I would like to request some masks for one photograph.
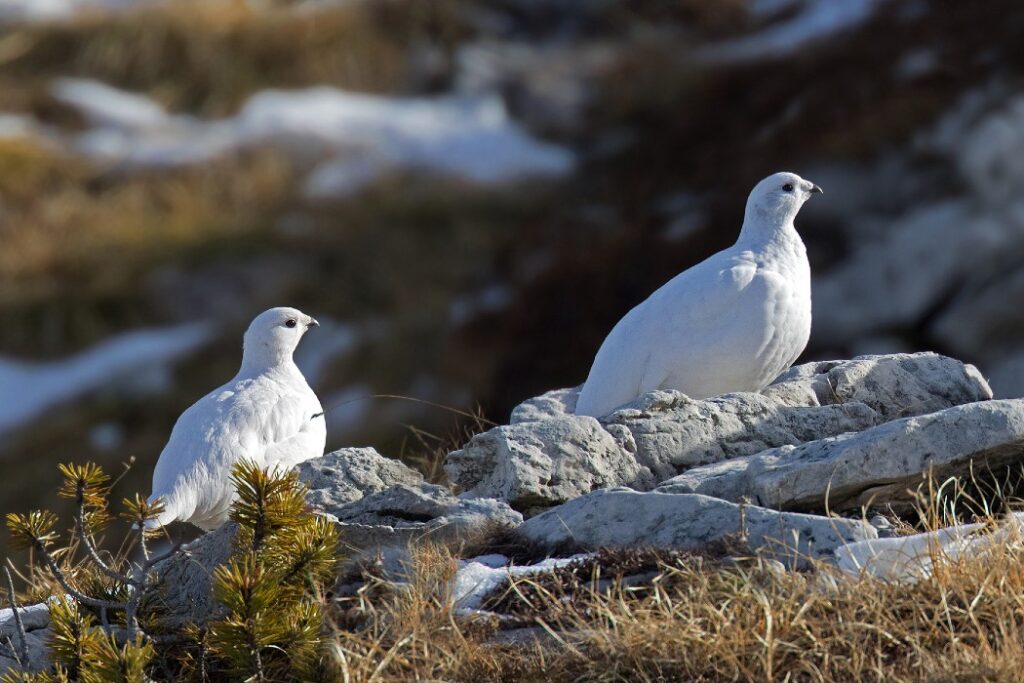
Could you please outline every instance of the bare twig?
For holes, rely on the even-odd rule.
[[[91,561],[106,575],[110,578],[116,581],[133,585],[131,577],[122,574],[116,571],[107,565],[99,555],[89,536],[86,532],[85,525],[85,507],[84,500],[80,499],[78,505],[78,513],[76,517],[76,529],[82,543]]]
[[[19,666],[25,667],[29,660],[29,654],[26,634],[17,603],[13,580],[9,570],[6,566],[4,569],[6,576],[9,593],[9,599],[13,614],[19,640],[19,649],[17,659]]]
[[[36,541],[35,548],[43,558],[52,575],[56,578],[64,590],[76,600],[91,607],[124,610],[126,606],[125,603],[96,599],[83,594],[72,586],[63,572],[57,564],[49,550],[40,542]]]

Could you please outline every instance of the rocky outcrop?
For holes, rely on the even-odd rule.
[[[528,520],[515,532],[523,539],[550,549],[568,548],[583,550],[648,546],[663,549],[700,549],[727,539],[740,539],[749,547],[788,564],[805,564],[812,558],[830,557],[834,550],[845,543],[877,538],[877,531],[866,522],[832,517],[778,512],[751,505],[742,506],[702,495],[634,491],[623,487],[593,492]]]
[[[202,536],[183,547],[182,551],[156,566],[155,570],[160,579],[155,590],[146,599],[156,601],[155,605],[169,626],[178,626],[193,623],[202,623],[216,615],[217,605],[212,596],[213,569],[227,562],[233,552],[238,529],[236,523],[228,522],[217,529]]]
[[[966,473],[969,467],[997,469],[1024,458],[1024,399],[1011,399],[968,404],[925,415],[895,421],[858,433],[851,433],[794,446],[783,446],[753,456],[693,469],[664,483],[658,491],[698,493],[736,502],[745,497],[772,509],[794,510],[851,509],[873,502],[892,504],[912,502],[909,492],[928,475],[941,480],[951,475]]]
[[[522,516],[502,501],[483,498],[459,499],[444,487],[426,483],[418,472],[369,448],[342,449],[299,465],[296,469],[308,488],[307,501],[313,510],[336,523],[343,547],[343,577],[347,577],[371,560],[382,559],[384,570],[396,576],[402,572],[411,545],[425,541],[455,546],[476,541],[485,535],[509,530],[522,523]],[[237,533],[237,525],[228,523],[188,544],[181,553],[157,566],[160,587],[149,599],[160,601],[160,611],[171,625],[202,622],[216,615],[216,605],[212,597],[212,572],[215,567],[225,563],[232,554]]]
[[[316,510],[329,513],[373,493],[377,493],[397,484],[415,485],[423,481],[422,475],[395,459],[385,457],[372,448],[343,448],[323,456],[300,463],[295,469],[309,490],[306,501]]]
[[[936,353],[915,353],[865,356],[846,361],[827,361],[796,366],[784,373],[762,393],[790,405],[863,403],[884,418],[889,420],[932,412],[957,405],[991,399],[994,394],[976,367]],[[815,397],[809,400],[808,391]]]
[[[18,614],[25,632],[25,642],[28,654],[27,661],[19,662],[21,645],[16,621],[12,608],[0,609],[0,643],[8,644],[8,648],[0,644],[0,676],[9,670],[21,668],[28,671],[40,671],[48,665],[49,659],[47,647],[51,635],[49,609],[49,605],[44,602],[26,607],[19,607]]]
[[[344,544],[358,551],[374,551],[385,546],[406,546],[413,541],[430,541],[449,544],[475,540],[483,535],[518,526],[522,521],[522,516],[502,501],[487,498],[467,499],[455,498],[445,487],[422,483],[414,486],[400,484],[367,496],[355,503],[335,509],[330,513],[338,522]]]
[[[933,353],[859,357],[853,360],[805,364],[789,370],[761,394],[739,393],[698,401],[674,391],[653,391],[600,420],[571,414],[577,390],[561,390],[527,401],[513,411],[511,424],[487,431],[449,455],[445,468],[452,482],[464,489],[465,495],[500,498],[521,511],[531,512],[568,501],[597,489],[623,485],[643,491],[694,467],[745,457],[778,447],[797,445],[852,432],[859,432],[897,418],[921,414],[991,398],[991,390],[975,368]]]
[[[464,489],[467,496],[500,498],[519,510],[551,506],[597,489],[620,485],[650,487],[657,482],[632,454],[636,444],[624,429],[608,430],[594,418],[569,414],[540,421],[497,427],[473,438],[463,449],[449,454],[445,467],[451,481]]]

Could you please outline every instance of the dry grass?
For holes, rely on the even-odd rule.
[[[21,301],[31,297],[33,288],[45,286],[59,280],[82,285],[85,278],[101,287],[105,278],[122,279],[149,257],[169,258],[183,248],[199,243],[205,244],[253,229],[267,209],[281,205],[292,188],[289,165],[272,152],[258,153],[174,173],[134,173],[130,176],[112,175],[26,141],[2,141],[0,147],[0,194],[3,198],[4,219],[0,224],[0,237],[6,246],[0,256],[0,290]],[[112,261],[120,264],[118,269],[106,268]]]
[[[426,3],[405,0],[344,4],[312,11],[257,9],[242,0],[226,1],[179,0],[166,6],[114,15],[86,15],[68,23],[25,27],[0,33],[0,109],[30,109],[50,119],[58,113],[45,94],[48,80],[58,76],[91,77],[123,88],[146,92],[171,108],[212,116],[230,113],[253,92],[268,87],[299,87],[328,84],[364,91],[391,92],[408,88],[411,64],[407,54],[410,45],[427,37],[444,47],[466,32],[456,11],[457,2],[442,0]]]
[[[340,604],[334,657],[341,679],[350,681],[393,680],[712,681],[888,681],[1019,680],[1019,668],[1024,659],[1024,554],[1017,547],[988,558],[946,565],[936,577],[911,587],[837,576],[825,567],[819,572],[783,573],[757,561],[748,566],[726,565],[695,556],[686,561],[666,555],[656,578],[644,587],[595,590],[598,568],[589,583],[556,589],[557,582],[531,580],[508,592],[503,600],[523,598],[518,607],[534,628],[504,633],[496,621],[459,616],[452,606],[447,584],[455,569],[453,557],[433,548],[421,552],[408,586],[371,585],[357,598]]]

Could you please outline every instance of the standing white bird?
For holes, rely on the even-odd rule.
[[[214,529],[227,520],[229,509],[236,493],[231,480],[232,467],[242,458],[251,459],[264,468],[289,469],[298,463],[323,454],[326,438],[325,420],[320,402],[293,361],[293,352],[308,329],[319,325],[315,319],[295,309],[282,307],[267,310],[255,318],[244,335],[242,364],[238,374],[226,384],[210,393],[188,408],[178,419],[155,467],[150,501],[160,498],[166,509],[150,526],[161,526],[175,520],[189,522],[205,530]]]
[[[811,195],[822,189],[792,173],[781,172],[765,178],[750,192],[739,237],[734,245],[679,274],[630,311],[616,325],[601,346],[577,401],[576,414],[600,417],[652,390],[675,389],[693,398],[704,398],[734,391],[760,391],[796,360],[809,340],[811,324],[810,268],[805,247],[792,223],[799,210]]]

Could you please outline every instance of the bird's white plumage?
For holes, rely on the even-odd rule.
[[[600,417],[652,390],[675,389],[696,399],[736,391],[760,391],[795,361],[808,343],[811,324],[810,268],[805,248],[792,222],[803,203],[820,188],[792,173],[777,173],[761,181],[749,195],[741,234],[735,244],[674,277],[621,319],[601,345],[577,402],[576,413]]]
[[[317,324],[314,319],[293,308],[273,308],[257,317],[246,331],[241,369],[233,379],[196,402],[180,416],[154,470],[151,501],[159,497],[166,508],[153,525],[163,525],[175,520],[186,521],[207,530],[215,528],[225,521],[235,493],[230,479],[232,467],[242,458],[248,458],[265,468],[289,469],[297,463],[323,454],[326,438],[325,420],[320,402],[293,361],[292,354],[307,329]]]

